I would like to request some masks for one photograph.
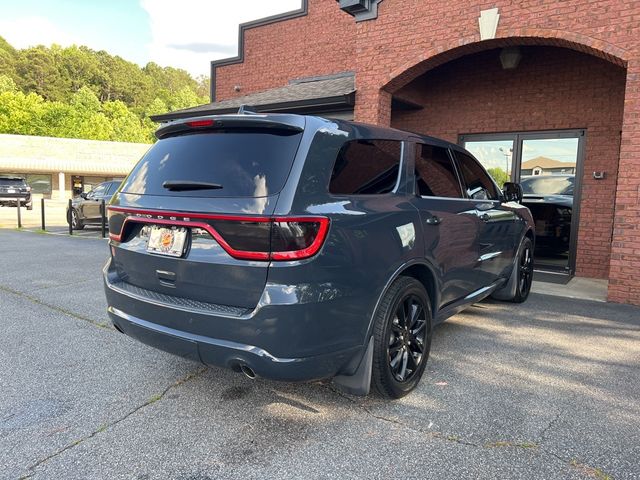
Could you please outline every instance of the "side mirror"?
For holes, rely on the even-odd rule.
[[[80,197],[84,199],[88,198],[87,197],[87,193],[83,192],[81,194],[80,192]]]
[[[503,194],[506,202],[514,201],[520,203],[523,198],[523,191],[522,187],[519,183],[511,182],[505,182],[503,186]]]

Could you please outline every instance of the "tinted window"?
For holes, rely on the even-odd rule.
[[[24,180],[20,179],[2,178],[0,178],[0,185],[7,186],[16,186],[25,185],[25,184]]]
[[[333,170],[329,189],[332,194],[382,194],[392,192],[396,184],[399,171],[401,152],[401,142],[397,141],[377,140],[359,140],[346,143],[339,152]]]
[[[261,197],[277,193],[282,189],[290,171],[302,134],[286,132],[253,130],[233,130],[183,135],[166,138],[158,141],[136,166],[123,185],[122,191],[128,193],[158,195],[211,197]],[[169,191],[162,186],[165,181],[205,182],[219,184],[222,188],[205,190]]]
[[[101,184],[97,186],[91,191],[91,196],[93,197],[105,195],[106,191],[106,187],[110,184]]]
[[[114,194],[121,182],[112,182],[108,184],[108,188],[105,194],[107,195],[111,195]]]
[[[445,148],[422,144],[418,144],[415,163],[416,169],[417,189],[417,193],[422,196],[448,197],[461,198],[462,194],[454,166]]]
[[[497,189],[490,177],[486,174],[480,164],[473,158],[466,154],[457,151],[455,152],[460,168],[461,172],[466,188],[467,194],[470,198],[477,199],[488,199],[495,200],[499,198]]]

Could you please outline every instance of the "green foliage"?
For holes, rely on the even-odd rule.
[[[498,167],[494,167],[487,170],[487,171],[496,182],[501,189],[503,187],[504,183],[509,181],[509,176],[506,171]]]
[[[0,133],[9,133],[131,142],[152,142],[156,125],[148,116],[189,107],[208,102],[209,79],[204,77],[194,79],[186,71],[170,67],[162,67],[152,62],[141,68],[135,64],[103,51],[95,51],[83,46],[60,47],[54,44],[50,47],[40,46],[16,50],[0,36]]]

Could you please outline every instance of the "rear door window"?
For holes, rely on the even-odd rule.
[[[104,183],[97,186],[92,190],[91,194],[91,198],[93,198],[103,196],[106,194],[106,190],[108,185],[110,185],[108,183]]]
[[[339,194],[369,195],[391,193],[394,189],[398,179],[402,149],[400,141],[382,140],[358,140],[348,142],[343,146],[338,154],[332,173],[329,189],[330,193]]]
[[[461,152],[455,151],[455,153],[465,185],[468,197],[477,200],[495,200],[499,199],[499,194],[497,188],[489,176],[475,159],[468,155]]]
[[[137,165],[123,184],[122,192],[135,194],[204,197],[263,197],[278,193],[283,187],[292,165],[302,136],[302,132],[267,131],[255,129],[235,129],[233,130],[187,134],[161,139],[152,147]],[[180,182],[205,182],[220,185],[217,189],[170,191],[162,186],[165,181]]]
[[[461,188],[455,168],[446,148],[439,147],[425,144],[418,144],[415,158],[416,188],[417,192],[420,196],[462,198],[462,193]]]

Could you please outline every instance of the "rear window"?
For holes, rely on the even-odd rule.
[[[123,184],[122,192],[136,194],[202,197],[262,197],[278,193],[282,189],[290,171],[302,134],[288,132],[245,130],[235,130],[181,135],[159,140],[140,161]],[[178,182],[205,182],[217,184],[222,188],[203,190],[169,191],[162,186],[165,181]]]
[[[398,178],[401,154],[401,142],[384,140],[359,140],[346,143],[341,149],[337,157],[332,174],[329,189],[330,193],[337,194],[382,194],[391,192],[394,188]]]
[[[10,186],[25,185],[25,181],[22,179],[2,178],[0,178],[0,185],[6,186]]]

